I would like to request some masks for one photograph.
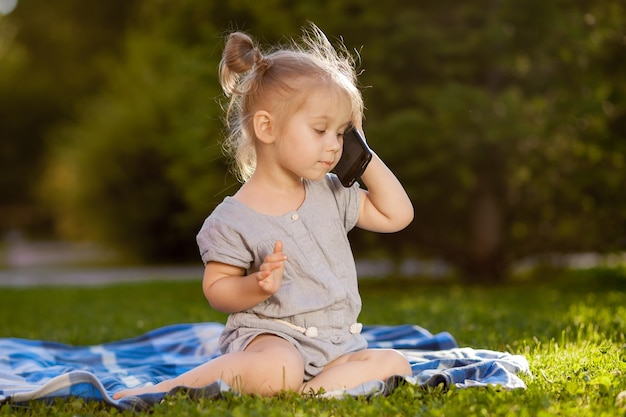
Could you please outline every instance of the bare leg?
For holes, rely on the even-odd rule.
[[[399,352],[389,349],[368,349],[345,355],[328,364],[320,374],[302,385],[302,393],[317,392],[322,388],[326,391],[342,390],[354,388],[368,381],[376,379],[384,380],[393,375],[411,375],[411,368],[407,359]]]
[[[297,390],[302,384],[304,376],[304,367],[302,356],[293,345],[284,339],[273,335],[266,334],[258,336],[243,352],[235,352],[221,356],[199,366],[173,379],[164,381],[156,385],[140,387],[121,391],[114,394],[114,399],[119,399],[126,396],[160,392],[167,392],[173,388],[180,386],[201,388],[220,379],[239,392],[246,393],[254,393],[262,395],[273,395],[283,390]]]

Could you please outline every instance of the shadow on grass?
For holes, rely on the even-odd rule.
[[[540,285],[544,284],[565,291],[583,292],[588,291],[598,292],[615,290],[618,291],[626,291],[626,267],[598,267],[586,269],[563,269],[545,267],[537,269],[520,281],[529,284]],[[511,282],[515,283],[516,279]]]
[[[555,289],[577,292],[592,291],[608,291],[613,290],[626,291],[626,267],[597,267],[585,269],[573,269],[544,266],[523,274],[519,274],[499,283],[486,284],[478,282],[466,281],[453,276],[449,276],[433,278],[428,276],[372,278],[360,280],[361,288],[396,288],[400,289],[419,288],[448,288],[452,286],[458,286],[467,288],[486,289],[502,288],[511,290],[545,286]]]

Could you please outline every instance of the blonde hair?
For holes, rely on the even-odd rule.
[[[245,182],[253,174],[256,167],[256,155],[254,143],[254,130],[251,123],[254,113],[261,109],[271,109],[275,112],[278,124],[297,110],[299,106],[310,92],[306,87],[317,86],[330,86],[347,95],[352,107],[351,121],[360,125],[364,108],[362,95],[357,86],[357,75],[355,71],[355,61],[342,43],[335,49],[321,30],[312,23],[304,31],[299,43],[292,39],[286,46],[263,53],[250,36],[242,32],[233,32],[227,38],[219,68],[220,83],[225,94],[230,98],[225,117],[227,131],[223,146],[226,153],[233,157],[235,163],[234,172],[240,181]]]

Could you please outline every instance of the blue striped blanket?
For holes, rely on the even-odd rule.
[[[167,393],[151,394],[127,398],[117,401],[112,399],[112,394],[120,389],[147,384],[153,384],[180,374],[219,355],[218,338],[224,327],[218,323],[195,323],[174,325],[160,328],[134,338],[93,346],[72,346],[53,342],[8,338],[0,339],[0,403],[20,404],[34,400],[53,401],[58,398],[80,397],[86,400],[101,401],[122,410],[145,409],[162,400]],[[326,393],[327,396],[352,395],[385,395],[400,383],[408,383],[424,386],[438,385],[462,387],[497,385],[507,389],[526,388],[519,374],[530,373],[525,357],[507,353],[458,347],[453,337],[447,331],[434,335],[417,325],[364,326],[363,333],[371,348],[395,348],[404,353],[412,365],[413,377],[392,378],[388,381],[371,381],[347,392]],[[201,389],[186,390],[190,396],[218,397],[231,390],[225,383],[219,381]]]

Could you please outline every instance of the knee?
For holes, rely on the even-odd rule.
[[[265,363],[259,363],[259,369],[255,370],[259,375],[263,375],[263,383],[255,391],[259,394],[266,396],[272,396],[277,394],[282,391],[297,391],[300,387],[304,379],[304,363],[301,355],[297,349],[293,347],[274,350],[271,356],[264,356],[261,360]]]
[[[299,389],[304,379],[304,362],[299,350],[292,348],[282,352],[277,352],[280,354],[277,358],[279,365],[275,378],[278,378],[278,384],[281,388],[281,390],[287,390],[294,391]]]
[[[380,350],[380,355],[379,362],[386,369],[387,377],[395,375],[402,375],[404,376],[413,374],[412,373],[410,364],[406,357],[399,352],[395,350],[391,349]]]

